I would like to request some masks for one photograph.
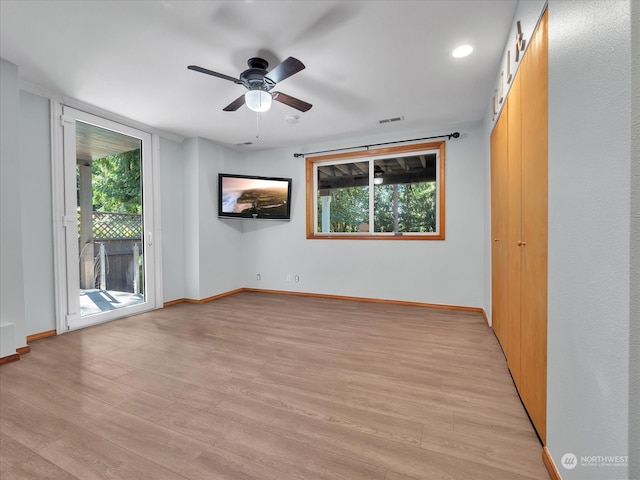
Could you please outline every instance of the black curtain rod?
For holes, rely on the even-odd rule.
[[[414,139],[380,143],[376,144],[365,145],[333,149],[328,150],[311,152],[301,153],[295,153],[292,155],[296,158],[303,156],[347,150],[360,149],[369,149],[370,147],[388,145],[393,144],[410,142],[424,140],[435,139],[447,137],[450,141],[451,138],[460,138],[460,132],[454,132],[449,134],[426,137],[418,138]]]

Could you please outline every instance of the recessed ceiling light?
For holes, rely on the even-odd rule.
[[[460,58],[465,57],[471,54],[473,50],[473,47],[469,45],[462,45],[453,50],[452,54],[451,55],[455,58]]]

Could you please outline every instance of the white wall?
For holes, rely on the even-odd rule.
[[[55,304],[54,291],[52,287],[54,278],[53,261],[53,231],[51,201],[52,197],[51,166],[50,100],[22,91],[20,95],[20,153],[21,175],[20,187],[22,193],[21,204],[23,258],[24,265],[26,336],[55,329]]]
[[[0,321],[15,323],[15,348],[26,346],[24,279],[22,225],[22,197],[26,193],[21,191],[21,170],[19,136],[20,102],[18,84],[18,67],[0,58],[0,226]]]
[[[449,305],[483,307],[484,269],[482,252],[484,233],[484,180],[485,156],[481,124],[460,127],[461,139],[446,141],[446,240],[440,241],[306,240],[305,158],[293,158],[293,149],[280,149],[246,154],[246,167],[240,173],[293,177],[292,222],[244,220],[243,247],[243,284],[247,287],[398,300]],[[440,132],[408,132],[406,139],[446,133],[455,130],[444,127]],[[343,146],[389,141],[381,138],[355,139]],[[302,151],[329,149],[334,146],[326,144],[306,147]],[[284,281],[287,273],[300,276],[300,283]],[[256,273],[261,273],[262,280],[256,281]],[[396,134],[392,140],[406,138]]]
[[[630,218],[630,99],[631,95],[630,20],[630,1],[593,0],[587,1],[549,0],[549,264],[548,329],[548,447],[564,479],[629,478],[627,467],[590,467],[580,465],[582,456],[629,455],[629,429]],[[579,466],[570,470],[561,466],[561,458],[568,453],[576,454]]]
[[[162,242],[163,302],[185,298],[185,267],[184,211],[183,167],[182,156],[182,145],[177,142],[160,137],[160,184],[161,206]]]
[[[242,247],[242,222],[232,221],[222,221],[217,218],[217,191],[218,173],[224,173],[242,161],[242,155],[214,143],[201,137],[198,141],[198,151],[199,157],[197,187],[199,193],[198,197],[199,247],[199,262],[200,298],[205,298],[237,289],[243,287],[241,274],[244,255]]]
[[[183,173],[183,195],[184,200],[183,209],[183,221],[181,226],[179,222],[172,224],[163,224],[163,229],[183,228],[184,260],[184,293],[186,298],[195,299],[200,299],[199,284],[199,210],[200,206],[198,184],[198,168],[199,164],[198,151],[198,138],[185,139],[182,145]],[[163,177],[165,172],[160,172]]]
[[[242,155],[202,138],[191,138],[184,141],[182,150],[184,173],[183,179],[184,197],[183,214],[185,271],[184,276],[185,281],[184,296],[190,299],[203,299],[243,287],[241,280],[242,246],[242,223],[224,221],[217,219],[217,175],[241,162]],[[180,225],[163,225],[163,228],[180,228]]]
[[[631,2],[632,33],[631,59],[632,63],[631,88],[632,96],[631,107],[632,111],[631,134],[631,248],[630,255],[631,259],[630,292],[631,299],[630,312],[630,333],[629,418],[629,441],[630,463],[629,478],[640,478],[640,34],[640,4],[636,2]]]

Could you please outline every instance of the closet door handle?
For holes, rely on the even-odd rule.
[[[525,246],[526,244],[526,242],[522,241],[518,241],[517,244],[519,246]]]
[[[494,242],[498,242],[501,240],[498,238],[494,238]]]

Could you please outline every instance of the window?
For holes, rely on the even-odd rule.
[[[306,161],[307,177],[307,238],[338,239],[444,239],[444,141],[431,143],[408,145],[332,155],[308,157]]]

